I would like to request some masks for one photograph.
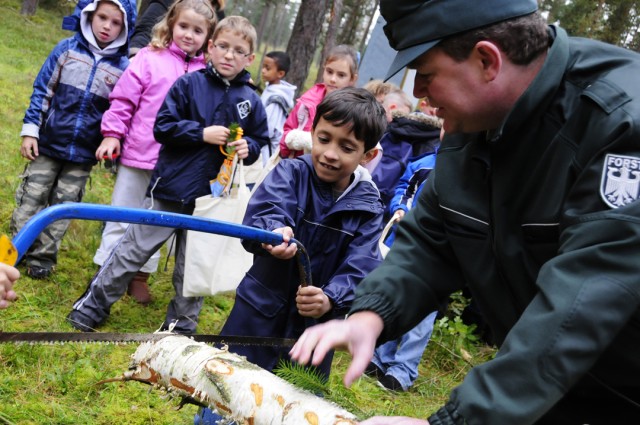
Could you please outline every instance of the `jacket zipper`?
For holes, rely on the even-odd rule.
[[[189,55],[186,55],[184,63],[184,72],[185,74],[188,73],[189,65],[191,58]]]
[[[496,242],[495,227],[496,220],[494,212],[493,183],[493,169],[492,171],[493,156],[490,149],[489,159],[489,163],[487,166],[489,202],[489,232],[492,250],[494,257],[496,272],[501,284],[508,292],[515,305],[519,308],[518,299],[515,295],[513,290],[509,284],[509,280],[505,275],[502,263],[504,259],[498,247],[498,243]]]

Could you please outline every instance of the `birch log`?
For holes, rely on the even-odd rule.
[[[334,404],[298,388],[269,372],[233,353],[194,341],[185,336],[171,334],[160,340],[141,344],[133,355],[130,370],[124,374],[124,380],[136,380],[166,389],[170,394],[191,398],[215,410],[224,417],[243,425],[355,425],[357,421],[354,415]]]

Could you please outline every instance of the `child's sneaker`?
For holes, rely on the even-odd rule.
[[[384,372],[374,363],[370,362],[364,372],[365,375],[379,380],[381,378],[385,376]]]
[[[27,275],[32,278],[35,279],[41,280],[42,279],[46,279],[51,274],[52,270],[48,268],[37,266],[31,266],[27,267]]]
[[[72,327],[80,331],[85,332],[94,332],[99,323],[88,316],[79,311],[74,309],[67,315],[66,320]]]
[[[401,392],[405,391],[400,383],[393,375],[387,374],[378,379],[378,384],[386,389],[393,391]]]

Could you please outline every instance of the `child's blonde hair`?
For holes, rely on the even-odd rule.
[[[386,95],[395,90],[401,90],[398,86],[393,83],[384,82],[383,80],[379,79],[373,79],[364,84],[363,88],[368,91],[374,95],[378,101],[382,103]]]
[[[229,31],[239,36],[244,40],[248,42],[250,51],[249,53],[253,53],[255,47],[257,42],[257,34],[255,29],[248,19],[241,16],[228,16],[221,20],[218,24],[211,38],[212,41],[215,41],[219,34],[223,31]]]
[[[330,63],[337,60],[344,59],[349,63],[349,65],[352,77],[357,75],[358,65],[358,55],[356,50],[352,46],[346,45],[337,45],[332,48],[329,52],[326,58],[324,65],[325,66]]]
[[[411,100],[407,94],[401,89],[397,88],[389,92],[385,97],[383,102],[383,106],[387,109],[391,105],[395,105],[395,108],[400,108],[406,113],[410,113],[413,108],[413,104]]]
[[[177,0],[171,5],[166,14],[153,28],[153,36],[150,43],[153,48],[161,49],[169,47],[173,37],[172,30],[181,13],[186,10],[192,10],[206,19],[208,24],[208,30],[205,40],[209,39],[214,31],[217,21],[217,15],[210,1],[208,0]],[[199,54],[204,48],[204,43],[198,51]]]

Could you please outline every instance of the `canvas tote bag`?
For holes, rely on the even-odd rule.
[[[235,290],[253,262],[253,254],[246,251],[240,243],[240,239],[220,235],[194,231],[189,230],[187,234],[185,257],[185,267],[183,289],[183,296],[187,297],[202,296],[212,296],[220,292]],[[241,224],[245,213],[250,196],[250,191],[246,185],[242,159],[235,168],[235,173],[229,184],[229,188],[220,197],[204,196],[197,199],[193,215]],[[234,181],[238,183],[237,189],[231,185]]]
[[[255,177],[251,183],[255,183],[251,190],[251,194],[253,194],[261,183],[263,182],[266,177],[275,167],[279,163],[281,158],[279,154],[280,150],[281,149],[277,148],[268,160],[265,165],[261,169],[259,174]]]

